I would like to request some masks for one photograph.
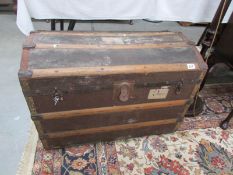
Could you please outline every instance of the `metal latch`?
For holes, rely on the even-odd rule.
[[[175,90],[175,92],[177,95],[181,94],[181,93],[183,86],[183,81],[182,80],[178,82],[177,82]]]
[[[63,96],[62,92],[57,89],[57,87],[55,87],[54,90],[53,96],[54,106],[55,106],[59,103],[57,102],[63,101]]]

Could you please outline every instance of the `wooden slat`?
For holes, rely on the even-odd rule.
[[[74,130],[61,132],[49,133],[45,136],[51,139],[52,138],[59,138],[73,136],[78,136],[82,135],[99,133],[108,132],[117,131],[121,132],[123,130],[132,129],[136,129],[144,127],[153,126],[163,125],[168,124],[172,124],[176,123],[177,119],[168,119],[166,120],[161,120],[146,122],[137,123],[120,125],[106,126],[107,127],[91,128],[78,130]]]
[[[87,37],[96,36],[114,36],[119,37],[119,36],[123,37],[134,36],[153,36],[170,35],[176,35],[176,32],[54,32],[40,31],[36,34],[51,35],[56,35],[73,36],[89,36]]]
[[[48,78],[57,77],[78,76],[89,76],[96,75],[94,76],[102,75],[106,75],[127,74],[145,74],[161,72],[170,72],[195,71],[199,70],[199,66],[200,65],[192,63],[195,65],[195,69],[189,69],[187,68],[187,64],[183,63],[184,64],[160,64],[140,65],[131,65],[115,66],[111,66],[91,67],[87,67],[67,68],[61,68],[41,69],[33,69],[32,72],[32,77],[30,78],[41,78],[45,77]]]
[[[108,107],[96,108],[77,110],[67,111],[57,112],[45,113],[41,114],[42,119],[47,120],[60,119],[64,119],[74,117],[83,117],[93,115],[104,114],[120,112],[127,112],[137,110],[145,110],[154,109],[177,106],[181,106],[186,104],[187,100],[175,100],[171,101],[159,102],[150,103],[136,104],[132,105],[116,106]]]
[[[22,56],[20,66],[20,70],[27,70],[28,66],[29,58],[29,50],[28,49],[24,49],[22,53]]]
[[[40,49],[138,49],[155,48],[181,48],[190,46],[187,43],[183,42],[177,42],[171,43],[170,41],[170,43],[144,44],[53,44],[37,43],[35,48]]]

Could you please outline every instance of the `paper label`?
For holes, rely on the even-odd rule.
[[[152,99],[150,100],[155,99],[165,99],[167,97],[169,90],[168,86],[162,86],[161,88],[157,89],[152,89],[149,91],[148,98],[149,100]]]
[[[187,68],[193,70],[191,69],[195,69],[195,64],[187,64]]]

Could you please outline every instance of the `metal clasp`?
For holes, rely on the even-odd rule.
[[[182,93],[181,92],[183,87],[183,81],[181,81],[183,80],[179,81],[176,85],[175,93],[178,95]]]
[[[57,102],[63,101],[63,97],[62,92],[57,89],[57,87],[55,87],[54,90],[53,96],[54,106],[55,106],[59,103]]]

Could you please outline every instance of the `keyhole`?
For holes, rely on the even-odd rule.
[[[120,101],[124,102],[128,101],[129,97],[129,87],[127,85],[123,85],[121,88],[120,92],[120,96],[119,97]]]

